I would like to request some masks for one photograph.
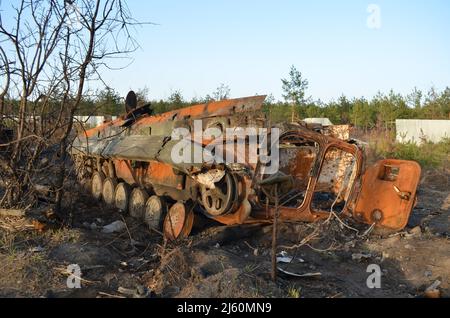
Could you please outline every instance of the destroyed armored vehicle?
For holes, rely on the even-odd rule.
[[[370,167],[365,166],[364,146],[346,136],[321,127],[309,127],[304,123],[284,125],[274,129],[261,110],[266,96],[258,96],[207,103],[160,114],[153,114],[151,104],[136,108],[136,96],[131,91],[127,98],[127,114],[118,119],[80,133],[71,147],[71,153],[76,166],[79,179],[88,185],[93,197],[143,220],[151,228],[163,231],[167,238],[174,240],[187,237],[192,229],[195,215],[201,214],[225,225],[271,222],[278,208],[280,220],[311,222],[329,217],[331,213],[352,218],[359,222],[394,231],[404,229],[415,204],[421,169],[417,163],[403,160],[383,160]],[[196,156],[203,151],[210,156]],[[217,138],[219,134],[228,138]],[[217,160],[227,158],[233,160]]]

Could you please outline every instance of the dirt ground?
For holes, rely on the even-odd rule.
[[[337,298],[360,297],[423,297],[425,289],[437,281],[441,282],[439,289],[444,297],[450,297],[450,172],[428,171],[423,173],[419,202],[411,217],[408,227],[404,232],[389,235],[368,231],[368,226],[351,224],[358,232],[344,226],[335,218],[319,224],[282,224],[280,230],[280,252],[292,262],[278,264],[282,270],[298,274],[315,274],[311,277],[295,277],[279,272],[278,283],[270,281],[271,257],[271,226],[255,226],[225,227],[200,220],[190,238],[177,244],[165,243],[161,236],[131,218],[90,199],[79,187],[72,185],[67,197],[66,213],[61,220],[50,214],[48,208],[35,209],[27,218],[0,218],[0,297],[296,297],[332,297]],[[382,270],[381,289],[368,289],[366,282],[370,274],[366,270],[370,264],[378,264]],[[72,263],[81,267],[81,289],[67,288],[67,267]],[[100,228],[117,220],[125,221],[128,230],[118,234],[103,234]],[[36,218],[47,221],[46,227],[37,232],[31,220]]]

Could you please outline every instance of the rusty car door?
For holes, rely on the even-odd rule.
[[[411,212],[414,207],[416,200],[416,192],[420,180],[421,168],[418,163],[410,161],[396,160],[389,159],[380,161],[366,170],[362,178],[360,192],[357,198],[356,205],[353,213],[355,218],[367,224],[375,224],[379,227],[395,231],[402,230],[407,224]]]

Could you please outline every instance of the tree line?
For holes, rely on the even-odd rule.
[[[432,87],[428,92],[424,93],[416,89],[410,94],[404,96],[392,90],[387,94],[380,92],[377,95],[370,99],[362,97],[358,98],[350,98],[344,95],[335,100],[325,103],[321,101],[308,101],[303,104],[296,104],[292,105],[285,101],[274,102],[270,100],[266,103],[264,110],[274,122],[279,122],[290,120],[292,116],[292,106],[294,109],[293,113],[296,118],[310,118],[323,117],[328,118],[335,124],[349,124],[362,129],[367,130],[374,128],[383,128],[388,129],[394,127],[396,119],[450,119],[450,88],[448,87],[442,91],[438,91]]]
[[[274,123],[294,121],[306,118],[312,118],[323,117],[328,118],[335,124],[349,124],[364,130],[369,130],[375,128],[389,129],[394,127],[396,119],[450,119],[450,86],[440,91],[433,87],[425,92],[415,88],[409,94],[403,95],[392,90],[387,93],[380,92],[370,99],[363,97],[355,97],[351,98],[343,95],[329,102],[325,102],[308,97],[307,92],[310,83],[293,65],[290,70],[288,78],[281,80],[283,95],[283,100],[276,101],[273,95],[268,95],[263,110]],[[231,90],[228,85],[222,84],[214,91],[202,98],[186,99],[180,90],[174,90],[166,99],[152,100],[150,90],[146,87],[136,90],[139,105],[151,103],[153,111],[157,114],[194,105],[231,98]],[[93,93],[84,95],[75,115],[92,116],[120,116],[125,112],[124,99],[119,92],[110,87],[106,87]],[[20,101],[11,100],[7,104],[14,108],[19,107]]]
[[[315,100],[311,97],[307,97],[307,91],[309,83],[295,67],[291,67],[288,78],[281,80],[283,92],[283,101],[276,101],[272,94],[267,97],[263,110],[273,122],[284,122],[293,121],[304,118],[310,118],[323,117],[328,118],[335,124],[349,124],[362,129],[367,130],[374,128],[391,129],[397,119],[450,119],[450,86],[440,91],[433,87],[426,92],[414,88],[409,94],[403,95],[392,90],[387,93],[380,92],[370,99],[364,97],[352,98],[343,95],[336,99],[326,103],[320,100]],[[141,89],[136,91],[139,104],[151,103],[155,113],[161,113],[210,101],[231,98],[231,90],[227,85],[221,84],[213,93],[201,98],[185,99],[179,90],[173,91],[167,99],[154,100],[150,99],[150,92],[148,88]],[[111,88],[107,88],[100,91],[93,97],[87,98],[82,102],[78,111],[79,115],[109,115],[116,116],[124,113],[123,99],[118,92]]]

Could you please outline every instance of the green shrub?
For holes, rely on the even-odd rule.
[[[446,139],[439,143],[426,142],[419,145],[414,143],[408,143],[404,144],[398,143],[394,143],[390,149],[382,153],[383,157],[387,157],[396,159],[411,160],[416,161],[424,167],[431,167],[435,168],[442,167],[448,167],[450,162],[450,139]]]

